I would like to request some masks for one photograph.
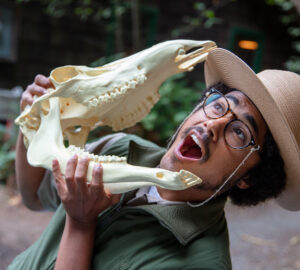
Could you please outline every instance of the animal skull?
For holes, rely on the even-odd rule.
[[[90,130],[100,125],[109,125],[116,131],[133,125],[145,117],[159,98],[158,90],[161,83],[171,76],[177,73],[192,70],[196,64],[205,60],[208,53],[217,46],[211,41],[174,40],[158,44],[150,48],[125,58],[97,68],[92,68],[84,66],[65,66],[54,69],[50,74],[50,78],[56,89],[48,89],[48,93],[35,99],[32,106],[27,106],[16,120],[24,135],[24,143],[28,147],[27,156],[30,165],[51,169],[51,163],[54,158],[59,160],[62,170],[65,171],[66,162],[72,155],[76,154],[80,157],[87,154],[91,160],[89,165],[88,178],[90,182],[92,169],[95,162],[101,162],[103,167],[103,180],[105,187],[114,193],[118,193],[150,185],[159,185],[169,189],[184,189],[195,184],[199,184],[202,180],[191,173],[184,170],[173,172],[157,168],[153,169],[129,165],[124,158],[113,156],[97,156],[86,153],[81,148],[85,143]],[[69,148],[64,146],[64,138],[69,140]],[[189,53],[185,52],[197,48],[199,48]]]

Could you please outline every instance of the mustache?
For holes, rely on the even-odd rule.
[[[211,138],[208,133],[206,133],[202,127],[198,126],[193,126],[188,128],[187,128],[183,130],[182,136],[182,140],[183,139],[188,135],[190,131],[194,130],[198,132],[201,136],[202,142],[203,140],[203,145],[205,150],[205,154],[202,158],[201,163],[207,161],[210,155],[209,145],[211,141]]]

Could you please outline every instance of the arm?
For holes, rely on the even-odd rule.
[[[45,172],[44,168],[33,167],[28,163],[26,154],[27,154],[26,146],[24,146],[22,134],[20,130],[19,134],[16,147],[16,160],[15,164],[17,185],[22,197],[24,204],[29,208],[33,210],[41,210],[42,206],[39,200],[37,195],[37,191],[42,180]],[[48,78],[42,75],[37,75],[35,78],[34,83],[28,86],[22,95],[20,103],[21,110],[22,112],[27,105],[31,105],[34,99],[33,96],[40,96],[46,93],[46,89],[52,87],[53,89],[53,86]]]
[[[56,181],[57,189],[67,213],[65,226],[59,249],[55,267],[55,270],[70,269],[90,269],[91,264],[97,217],[99,213],[116,203],[120,200],[120,195],[114,195],[107,193],[104,189],[102,181],[102,168],[100,163],[96,164],[93,170],[92,182],[88,185],[86,178],[89,161],[86,157],[78,161],[76,155],[68,161],[66,169],[65,178],[61,172],[57,159],[53,161],[53,171]]]
[[[32,167],[28,162],[26,156],[27,151],[24,145],[23,140],[23,133],[19,132],[16,148],[16,160],[15,164],[17,185],[22,197],[24,204],[29,208],[33,210],[41,210],[42,206],[38,198],[37,193],[40,184],[45,172],[45,168]]]

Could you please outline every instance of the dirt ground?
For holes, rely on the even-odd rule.
[[[253,208],[239,208],[228,203],[226,207],[226,212],[230,234],[232,262],[234,270],[300,270],[300,212],[289,212],[281,209],[273,202]],[[37,239],[50,220],[52,214],[47,212],[33,212],[28,210],[18,202],[17,197],[11,198],[4,188],[0,185],[0,215],[1,219],[0,226],[0,270],[4,270],[14,257],[25,249]]]

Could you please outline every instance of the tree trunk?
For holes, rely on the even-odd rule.
[[[141,49],[140,30],[140,19],[139,4],[139,0],[131,0],[131,5],[132,27],[132,39],[133,47],[134,51],[138,51]]]

